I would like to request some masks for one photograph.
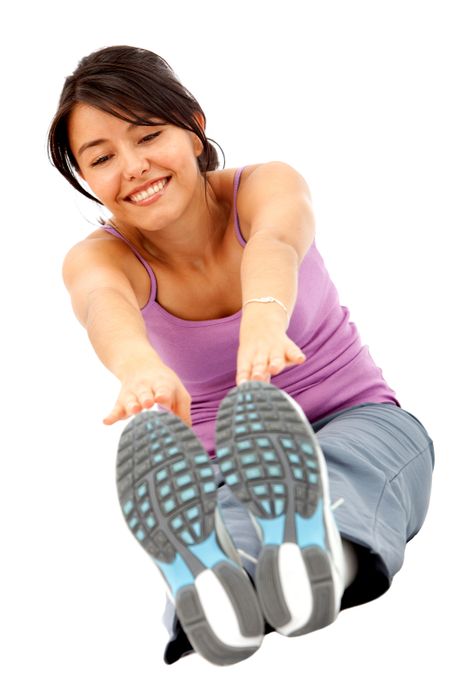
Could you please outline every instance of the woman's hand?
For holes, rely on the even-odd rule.
[[[240,342],[238,351],[236,385],[249,380],[256,380],[270,382],[271,376],[279,373],[288,366],[299,365],[305,363],[306,357],[301,350],[286,334],[283,325],[276,321],[271,321],[267,313],[265,318],[262,314],[258,317],[253,314],[250,318],[249,314],[242,318],[240,329]]]
[[[139,413],[144,409],[150,408],[157,403],[177,415],[186,424],[191,427],[192,423],[190,411],[191,397],[179,378],[173,370],[163,364],[149,366],[148,362],[144,362],[140,365],[134,364],[132,369],[123,376],[121,389],[115,405],[110,414],[103,419],[104,424],[109,425]]]

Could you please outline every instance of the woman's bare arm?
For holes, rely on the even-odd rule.
[[[63,280],[70,294],[73,308],[78,319],[86,329],[90,340],[98,356],[104,365],[120,379],[130,362],[145,359],[156,361],[160,360],[158,354],[149,343],[144,322],[130,281],[118,262],[119,257],[117,247],[110,245],[115,243],[95,240],[86,240],[74,246],[66,255],[63,265]]]
[[[96,353],[102,362],[123,384],[113,410],[103,421],[108,425],[137,413],[158,403],[171,410],[191,426],[190,409],[191,397],[174,371],[165,365],[149,341],[134,290],[125,270],[122,251],[113,243],[93,239],[81,242],[72,248],[66,256],[63,265],[64,282],[70,294],[75,315],[85,328]]]

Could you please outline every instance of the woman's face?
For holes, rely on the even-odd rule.
[[[78,103],[71,112],[68,122],[69,143],[79,167],[79,173],[97,197],[120,222],[145,229],[153,224],[163,225],[180,217],[191,201],[200,176],[197,160],[203,149],[200,139],[193,133],[172,125],[164,124],[156,126],[136,126],[86,104]],[[152,194],[151,184],[168,178],[161,191]],[[151,121],[162,121],[155,118]]]

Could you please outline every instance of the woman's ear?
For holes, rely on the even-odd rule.
[[[192,135],[195,153],[198,158],[204,150],[203,143],[199,137],[196,133],[192,132]],[[200,127],[204,134],[205,128],[205,120],[201,113],[196,112],[194,115],[195,120]]]

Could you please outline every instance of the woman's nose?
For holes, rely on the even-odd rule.
[[[142,176],[144,174],[150,169],[150,163],[148,159],[138,152],[129,152],[124,156],[123,161],[123,171],[126,178],[129,179]]]

